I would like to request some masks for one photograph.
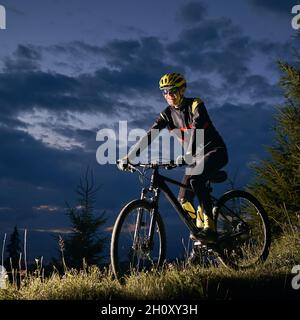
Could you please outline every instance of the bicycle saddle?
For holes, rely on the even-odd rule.
[[[227,177],[227,173],[225,171],[221,170],[218,171],[214,173],[209,177],[209,181],[212,183],[221,183],[225,181],[226,181]]]

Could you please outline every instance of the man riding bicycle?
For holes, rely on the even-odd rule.
[[[169,73],[162,76],[159,82],[159,87],[168,105],[160,114],[145,137],[135,144],[126,157],[125,157],[118,162],[118,167],[122,170],[127,170],[129,162],[139,155],[145,145],[149,145],[153,139],[151,136],[151,130],[156,129],[159,131],[165,128],[169,130],[179,129],[183,132],[190,130],[189,140],[188,145],[190,146],[187,150],[184,156],[176,161],[190,163],[190,159],[197,156],[196,151],[198,146],[195,131],[198,129],[204,129],[204,152],[202,160],[203,170],[201,174],[185,174],[182,181],[183,184],[192,188],[193,192],[184,188],[180,188],[178,198],[182,205],[188,203],[192,205],[195,193],[197,195],[200,206],[203,210],[204,223],[196,235],[190,235],[194,238],[199,238],[214,242],[216,239],[216,232],[213,219],[212,206],[208,188],[207,190],[206,183],[212,175],[226,165],[228,161],[227,149],[223,140],[212,123],[205,106],[202,100],[198,98],[188,98],[183,95],[186,89],[186,80],[180,73]]]

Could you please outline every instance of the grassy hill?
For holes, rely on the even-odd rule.
[[[0,290],[0,299],[5,300],[85,300],[97,300],[132,299],[145,300],[198,299],[207,300],[264,299],[300,299],[300,290],[294,290],[291,284],[292,278],[296,275],[291,273],[292,266],[300,264],[300,230],[290,227],[279,239],[273,239],[270,255],[266,263],[250,270],[242,271],[236,271],[223,267],[202,268],[198,266],[188,266],[183,263],[166,263],[163,269],[159,272],[151,272],[130,276],[123,285],[113,278],[109,268],[101,270],[93,265],[83,271],[68,270],[63,276],[54,271],[50,277],[44,277],[42,269],[23,278],[21,285],[18,289],[15,284],[9,284],[7,288]]]

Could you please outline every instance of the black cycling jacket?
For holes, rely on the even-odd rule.
[[[151,138],[152,140],[158,135],[153,133],[152,129],[159,129],[156,131],[160,131],[165,128],[171,131],[177,128],[176,134],[178,137],[178,132],[184,133],[185,140],[188,139],[189,149],[195,156],[196,146],[195,142],[196,142],[194,129],[204,129],[204,154],[216,148],[221,147],[226,148],[226,145],[214,126],[211,121],[205,106],[202,100],[198,98],[185,98],[184,96],[182,103],[179,108],[168,106],[160,114],[145,137],[142,138],[130,151],[128,155],[129,158],[139,155],[144,148],[151,143]],[[186,142],[179,136],[182,143]],[[191,129],[193,130],[186,130]]]

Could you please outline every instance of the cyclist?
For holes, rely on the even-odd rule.
[[[195,194],[197,195],[200,206],[203,208],[204,220],[203,228],[199,228],[199,232],[195,235],[191,235],[191,239],[200,238],[209,241],[216,241],[216,232],[213,220],[212,205],[210,200],[209,191],[206,187],[206,183],[212,174],[220,169],[227,164],[228,158],[226,145],[211,121],[205,106],[202,100],[198,98],[188,98],[184,96],[186,88],[186,80],[180,73],[167,73],[160,78],[159,87],[168,105],[155,121],[151,128],[161,130],[166,127],[168,130],[179,129],[183,132],[190,128],[192,133],[189,136],[189,146],[182,160],[191,163],[186,160],[196,156],[197,145],[197,140],[193,130],[198,129],[204,129],[204,145],[203,170],[201,174],[193,175],[185,174],[183,178],[182,183],[187,186],[191,186],[193,192],[184,188],[180,188],[179,192],[178,199],[182,204],[188,202],[192,204]],[[144,137],[132,147],[127,156],[119,160],[118,167],[122,170],[128,169],[128,164],[134,157],[139,155],[142,150],[145,146],[150,144],[153,139],[150,129],[145,137]]]

